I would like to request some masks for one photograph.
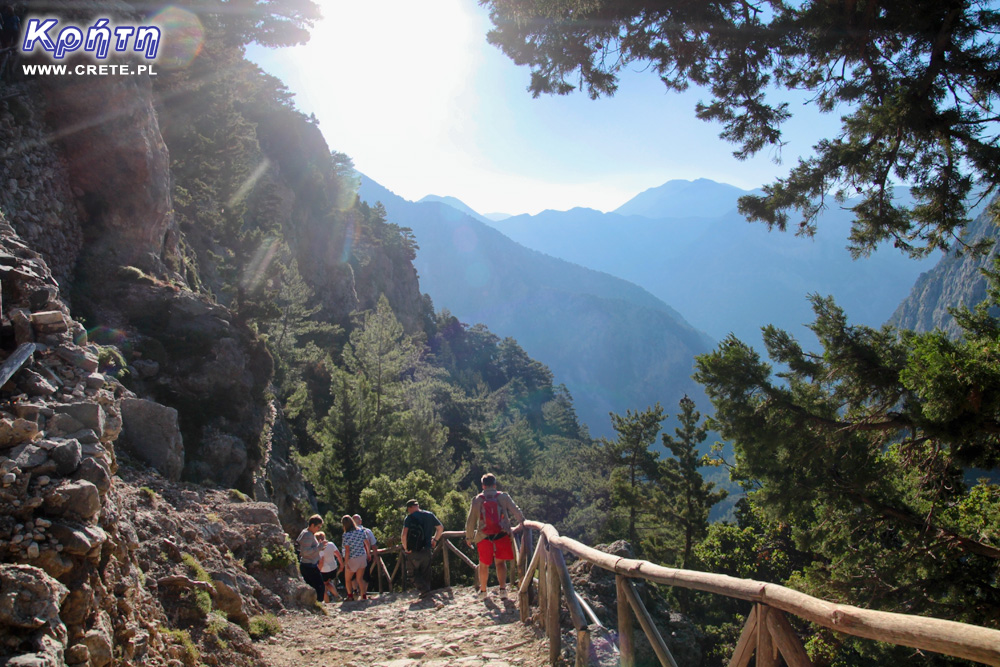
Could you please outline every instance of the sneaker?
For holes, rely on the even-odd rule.
[[[498,590],[498,595],[503,598],[507,598],[507,592],[508,592],[506,587],[500,587]]]
[[[486,590],[477,590],[476,597],[479,599],[485,599],[489,596]]]
[[[348,594],[346,598],[346,601],[353,601],[354,599],[354,598],[353,594]]]

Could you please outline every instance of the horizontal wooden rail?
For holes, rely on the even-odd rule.
[[[560,536],[552,525],[527,520],[523,526],[542,532],[550,545],[616,574],[756,602],[788,612],[827,628],[849,635],[940,653],[1000,667],[1000,631],[936,618],[869,610],[819,599],[777,584],[736,578],[725,575],[664,567],[642,560],[622,558],[599,551],[570,538]]]

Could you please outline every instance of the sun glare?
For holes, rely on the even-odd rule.
[[[460,0],[438,0],[418,3],[411,0],[384,0],[361,3],[339,2],[324,5],[324,20],[317,26],[308,45],[296,51],[294,58],[300,75],[310,78],[311,100],[331,145],[353,156],[399,156],[401,151],[419,150],[422,144],[448,142],[452,123],[450,116],[473,67],[474,18],[467,13]]]

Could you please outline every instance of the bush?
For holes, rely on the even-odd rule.
[[[274,614],[268,613],[267,614],[251,617],[249,623],[248,633],[253,640],[259,640],[276,635],[282,632],[282,627],[277,617]]]
[[[262,549],[260,561],[262,566],[266,569],[278,570],[283,569],[296,562],[296,557],[294,552],[288,545],[279,545],[270,549],[266,547]]]
[[[198,581],[209,583],[211,583],[211,578],[200,562],[192,554],[185,552],[181,556],[183,564],[188,567],[192,576]]]
[[[230,497],[233,501],[240,502],[248,502],[252,499],[247,495],[237,489],[229,489],[228,493]]]
[[[169,639],[171,644],[181,645],[184,649],[185,653],[182,662],[188,667],[195,667],[200,664],[200,653],[187,630],[173,629],[168,629],[163,632]]]

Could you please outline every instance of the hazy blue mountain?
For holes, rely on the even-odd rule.
[[[512,217],[511,214],[497,212],[493,213],[488,213],[482,215],[486,218],[492,222],[498,222],[506,219]]]
[[[941,329],[956,337],[959,332],[948,309],[963,306],[974,306],[985,299],[987,285],[980,269],[991,268],[1000,250],[995,243],[990,251],[982,256],[958,255],[953,252],[945,256],[930,270],[920,275],[909,294],[892,315],[890,323],[903,328],[925,331]],[[998,240],[1000,231],[989,214],[982,212],[967,229],[965,236],[971,242],[986,238]]]
[[[694,356],[710,349],[713,341],[685,321],[675,310],[645,290],[622,279],[560,260],[521,246],[475,218],[437,200],[417,203],[404,200],[370,179],[362,177],[361,198],[370,203],[381,201],[391,221],[411,228],[420,247],[415,264],[420,276],[421,289],[430,295],[437,309],[446,308],[467,324],[482,322],[498,335],[514,337],[531,356],[549,365],[558,381],[568,386],[581,419],[595,435],[611,435],[608,411],[624,413],[625,409],[642,409],[659,401],[672,413],[685,393],[705,403],[699,387],[690,379]]]
[[[672,180],[660,186],[647,189],[612,212],[624,216],[637,215],[649,218],[683,218],[694,217],[713,218],[735,211],[737,199],[747,193],[734,186],[717,182],[707,179],[698,179],[693,181],[679,180]]]
[[[937,257],[915,262],[889,247],[866,258],[853,261],[846,247],[851,217],[850,213],[834,207],[823,214],[815,239],[799,237],[789,233],[769,232],[763,224],[746,222],[735,209],[736,197],[747,193],[734,187],[703,180],[692,183],[667,182],[655,201],[662,208],[640,207],[658,214],[669,210],[691,212],[691,192],[704,192],[706,210],[729,210],[714,217],[699,215],[653,218],[619,213],[638,200],[641,205],[645,192],[612,214],[591,210],[549,211],[533,216],[516,216],[493,225],[511,239],[542,252],[618,276],[643,287],[682,313],[691,324],[719,340],[732,331],[747,342],[758,343],[761,327],[772,322],[801,337],[812,335],[803,327],[813,319],[806,297],[808,293],[832,294],[854,322],[876,326],[883,324],[907,293],[920,272],[932,266]],[[682,196],[674,206],[665,195],[678,190]]]
[[[422,203],[435,202],[447,205],[478,220],[487,224],[491,224],[494,220],[480,214],[457,198],[450,196],[427,195],[416,203]]]

